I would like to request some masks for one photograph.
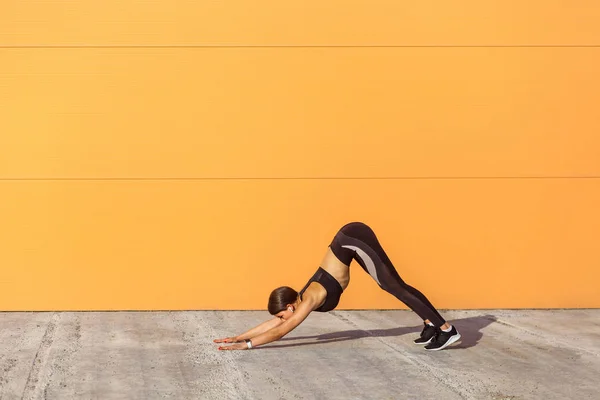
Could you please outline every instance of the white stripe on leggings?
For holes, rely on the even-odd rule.
[[[351,249],[355,251],[358,255],[363,261],[369,273],[376,282],[381,286],[378,278],[376,269],[373,261],[368,255],[368,254],[361,249],[355,246],[348,245],[344,245],[340,247]]]

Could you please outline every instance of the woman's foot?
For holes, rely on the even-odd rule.
[[[424,323],[424,327],[421,333],[419,338],[415,339],[413,343],[421,345],[426,345],[430,343],[433,339],[437,331],[437,328],[432,324],[428,323]]]
[[[461,336],[453,325],[451,329],[447,332],[441,329],[437,328],[437,331],[431,342],[424,348],[432,351],[441,350],[455,342],[459,340]]]

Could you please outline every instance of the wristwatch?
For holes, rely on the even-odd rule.
[[[250,349],[253,347],[252,344],[251,339],[246,339],[244,340],[247,345],[247,348]]]

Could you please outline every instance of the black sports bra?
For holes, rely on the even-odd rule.
[[[315,274],[311,278],[299,294],[301,296],[309,285],[313,282],[318,282],[325,288],[327,295],[324,304],[314,311],[323,312],[327,312],[333,310],[338,304],[343,290],[339,282],[330,274],[322,268],[320,266]]]

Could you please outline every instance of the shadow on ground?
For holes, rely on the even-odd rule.
[[[414,334],[415,338],[419,335],[422,329],[422,325],[408,327],[401,327],[386,329],[380,329],[362,330],[360,329],[341,331],[312,336],[292,336],[281,339],[277,342],[288,341],[309,340],[305,342],[279,345],[270,345],[258,347],[257,349],[268,349],[292,347],[314,345],[353,340],[370,337],[396,337],[408,334]],[[455,325],[461,335],[460,341],[444,350],[450,350],[465,349],[475,346],[483,336],[482,329],[486,327],[498,319],[494,316],[489,314],[480,316],[453,320],[449,322]]]

